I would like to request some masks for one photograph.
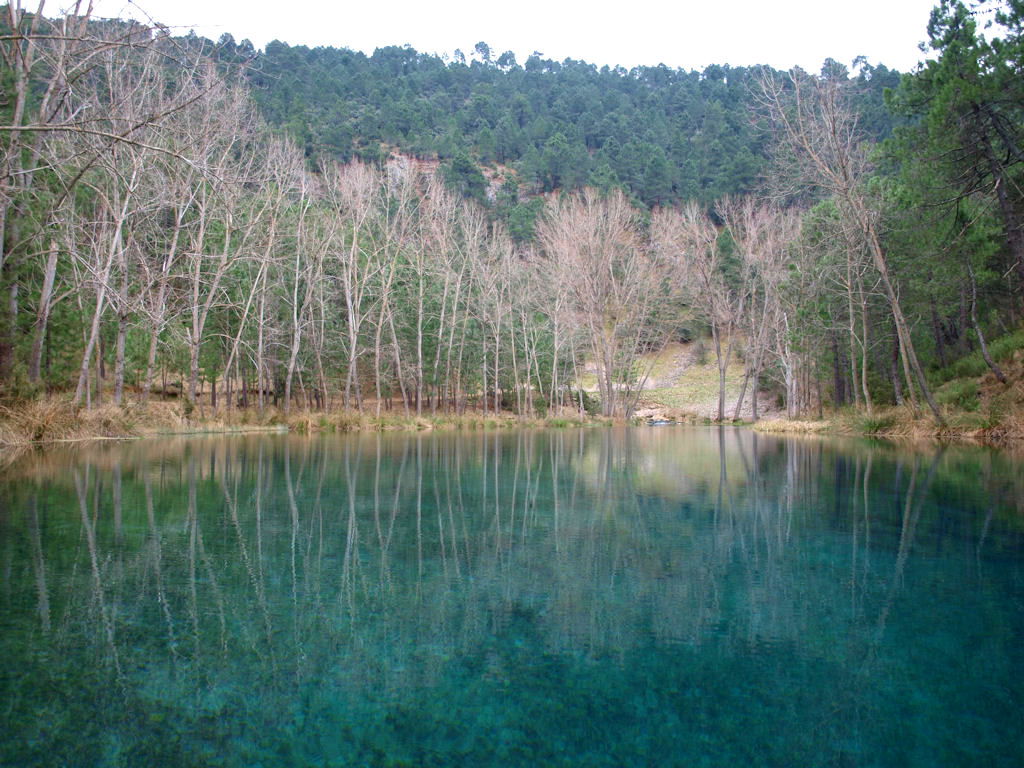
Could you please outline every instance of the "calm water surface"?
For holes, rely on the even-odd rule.
[[[980,449],[905,448],[840,441],[774,438],[739,429],[637,429],[334,437],[244,436],[115,444],[31,457],[8,469],[0,483],[0,766],[1019,766],[1024,764],[1024,463],[1013,455]]]

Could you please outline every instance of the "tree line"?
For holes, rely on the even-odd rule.
[[[155,391],[183,396],[189,407],[267,407],[346,407],[402,408],[405,412],[513,409],[523,414],[574,401],[569,385],[590,354],[582,344],[562,261],[517,249],[504,227],[407,158],[384,164],[323,160],[312,170],[294,141],[271,131],[258,115],[242,72],[146,26],[69,15],[53,21],[8,5],[4,72],[13,83],[6,117],[2,222],[5,229],[2,271],[7,299],[0,360],[7,390],[73,389],[76,404],[92,405],[108,395],[120,405],[131,388],[145,401]],[[618,192],[597,204],[624,220],[608,258],[633,259],[635,212]],[[644,329],[624,324],[610,335],[640,339]],[[607,413],[622,412],[623,405],[610,396],[602,401]],[[586,395],[577,392],[574,406],[582,409]]]
[[[944,0],[932,14],[929,35],[936,56],[888,92],[886,121],[866,107],[865,82],[890,76],[863,66],[856,75],[830,60],[819,73],[750,70],[733,118],[756,130],[766,169],[757,192],[726,194],[713,185],[644,202],[629,185],[554,181],[529,198],[515,181],[505,189],[509,209],[528,206],[535,216],[527,233],[456,172],[413,154],[312,153],[294,133],[268,124],[266,69],[254,68],[244,46],[172,37],[158,27],[92,19],[81,7],[57,20],[6,5],[1,46],[5,102],[0,109],[0,279],[6,301],[0,324],[0,379],[7,397],[67,389],[80,404],[173,394],[187,407],[398,409],[405,413],[511,410],[524,415],[592,407],[611,417],[631,414],[645,384],[644,355],[672,339],[708,333],[719,365],[719,419],[739,414],[746,398],[767,387],[777,392],[789,415],[850,403],[867,409],[895,401],[943,419],[933,391],[935,369],[978,345],[996,377],[1006,378],[987,350],[986,335],[1019,323],[1023,269],[1020,184],[1020,4],[983,3],[975,10]],[[478,50],[483,61],[440,66],[435,75],[500,78],[541,73],[576,69],[598,78],[612,76],[589,67],[523,67]],[[726,403],[725,371],[739,357],[746,368],[738,403]],[[409,88],[419,70],[404,66],[391,74],[396,88]],[[665,89],[642,85],[664,99],[684,74],[667,72]],[[979,11],[990,11],[998,33],[977,29]],[[655,77],[646,71],[613,75],[634,84]],[[596,378],[597,402],[583,386],[588,373]],[[603,147],[586,147],[588,163],[600,157]],[[356,54],[318,49],[319,58]]]

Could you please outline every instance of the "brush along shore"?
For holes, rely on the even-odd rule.
[[[121,406],[106,404],[92,408],[77,407],[65,396],[49,396],[0,407],[0,449],[6,451],[17,448],[86,440],[142,438],[170,434],[255,431],[328,432],[455,429],[493,429],[515,427],[562,427],[607,424],[609,420],[588,416],[581,417],[575,412],[532,418],[518,417],[510,413],[490,414],[481,413],[405,415],[402,411],[385,412],[380,416],[352,411],[296,411],[286,414],[280,409],[269,407],[261,413],[255,409],[207,410],[201,416],[196,410],[187,416],[180,403],[156,401],[147,403],[129,402]]]

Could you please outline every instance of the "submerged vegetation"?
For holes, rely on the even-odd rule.
[[[479,44],[474,59],[448,62],[407,49],[383,48],[373,55],[273,44],[260,53],[225,36],[218,44],[132,23],[69,15],[49,20],[11,3],[3,9],[0,198],[0,398],[6,443],[88,432],[103,434],[176,426],[286,423],[301,429],[542,419],[628,418],[652,398],[686,412],[686,394],[653,386],[652,375],[667,344],[696,341],[715,369],[716,421],[759,420],[768,402],[794,420],[837,414],[844,429],[1019,434],[1024,267],[1022,12],[1017,2],[942,0],[927,25],[934,58],[904,76],[859,60],[855,73],[829,59],[819,73],[714,66],[699,74],[658,68],[599,70],[582,62],[517,61]]]

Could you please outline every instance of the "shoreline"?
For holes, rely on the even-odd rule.
[[[518,428],[556,428],[601,426],[611,424],[612,420],[594,416],[580,417],[578,413],[541,417],[520,417],[507,413],[495,414],[476,412],[457,414],[383,414],[379,416],[351,411],[297,411],[287,415],[276,409],[268,409],[262,414],[242,410],[219,411],[202,418],[185,417],[178,403],[161,401],[144,404],[131,402],[124,406],[104,405],[91,409],[76,407],[62,398],[47,398],[0,409],[0,452],[4,459],[27,451],[92,442],[148,439],[175,436],[246,434],[295,434],[369,432],[419,432],[439,430],[466,431]]]
[[[77,408],[63,398],[47,398],[0,411],[0,451],[4,463],[30,451],[93,442],[139,440],[201,435],[380,432],[465,431],[528,428],[596,427],[628,422],[593,416],[580,417],[579,413],[542,417],[519,417],[509,413],[493,414],[482,413],[405,415],[391,413],[378,416],[347,411],[323,412],[298,411],[287,415],[273,408],[261,414],[240,410],[219,411],[201,420],[183,416],[180,404],[163,401],[146,404],[132,402],[124,406],[104,405],[93,409]],[[753,422],[744,420],[727,422],[673,421],[674,425],[739,427],[766,434],[852,437],[900,442],[907,440],[985,446],[997,448],[1019,446],[1024,438],[1024,428],[1018,428],[1017,421],[987,427],[979,426],[974,414],[949,414],[947,426],[940,427],[929,419],[914,419],[906,410],[892,409],[869,416],[863,413],[847,412],[822,420],[793,419],[770,419]]]
[[[984,427],[961,425],[950,423],[943,427],[928,419],[901,421],[891,425],[868,429],[851,422],[848,418],[819,420],[773,420],[745,424],[756,431],[768,434],[805,434],[828,435],[869,439],[884,439],[889,441],[926,440],[942,443],[957,443],[981,445],[995,447],[1012,446],[1024,441],[1024,430],[1002,426]]]

